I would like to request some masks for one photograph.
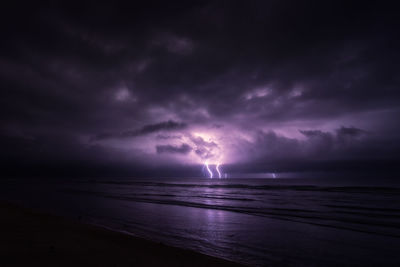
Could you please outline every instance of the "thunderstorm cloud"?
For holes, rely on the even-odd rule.
[[[46,175],[50,173],[67,173],[74,165],[85,174],[102,175],[106,173],[159,175],[167,165],[177,175],[195,174],[205,160],[224,163],[226,171],[255,171],[260,172],[317,169],[353,170],[361,164],[389,169],[398,163],[400,147],[400,97],[398,67],[400,41],[397,9],[388,4],[350,1],[189,1],[182,3],[167,2],[134,4],[115,1],[107,4],[95,2],[74,4],[70,3],[6,3],[0,10],[1,29],[0,56],[0,128],[1,160],[10,173]]]

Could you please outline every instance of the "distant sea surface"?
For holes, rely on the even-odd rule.
[[[218,179],[196,178],[122,179],[67,179],[56,178],[50,179],[4,179],[0,181],[0,193],[2,198],[84,222],[103,226],[155,241],[254,266],[273,265],[290,266],[400,266],[400,187],[398,182],[381,179],[350,179],[338,178],[322,179]]]

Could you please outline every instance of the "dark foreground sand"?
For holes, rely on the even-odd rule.
[[[58,217],[29,210],[6,203],[0,203],[0,266],[238,266],[238,265],[224,260],[203,255],[195,252],[172,247],[90,225],[82,224]]]

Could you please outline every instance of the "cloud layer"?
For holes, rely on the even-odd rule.
[[[67,165],[71,162],[93,166],[127,167],[133,174],[167,165],[178,173],[186,164],[201,164],[206,160],[240,166],[247,170],[258,166],[258,171],[269,171],[273,163],[282,170],[321,160],[357,162],[364,160],[393,162],[399,159],[399,126],[400,104],[399,77],[397,73],[399,38],[396,9],[389,4],[340,1],[307,1],[299,3],[295,1],[212,2],[196,1],[183,4],[160,3],[131,6],[124,2],[71,4],[28,4],[23,7],[8,3],[1,11],[0,102],[2,158],[14,166],[20,164]]]

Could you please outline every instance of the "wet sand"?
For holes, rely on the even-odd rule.
[[[0,236],[0,266],[240,266],[234,263],[187,250],[176,248],[91,225],[84,224],[63,218],[27,209],[8,203],[0,203]]]

